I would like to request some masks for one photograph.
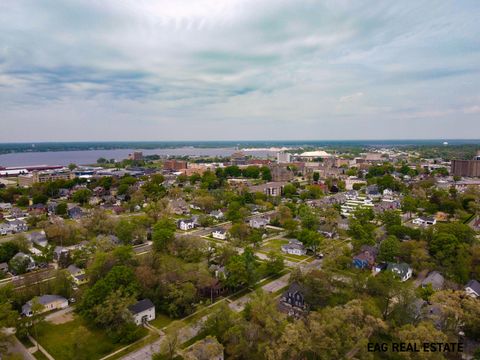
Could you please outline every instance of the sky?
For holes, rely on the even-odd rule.
[[[37,141],[168,140],[237,140],[454,139],[480,138],[480,1],[394,0],[241,0],[1,0],[0,5],[0,142]]]

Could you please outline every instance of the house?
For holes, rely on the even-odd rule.
[[[215,210],[210,213],[210,216],[214,217],[216,220],[220,220],[224,218],[224,213],[220,210]]]
[[[69,255],[69,249],[60,246],[56,246],[53,253],[53,259],[57,262],[66,257]]]
[[[24,264],[26,264],[25,270],[28,272],[33,270],[36,268],[36,264],[33,258],[29,255],[22,252],[18,252],[10,261],[11,262],[15,262],[19,261]]]
[[[300,241],[293,239],[295,240],[290,240],[288,244],[284,245],[281,246],[282,253],[283,252],[292,255],[306,255],[307,251],[304,246]]]
[[[45,231],[41,230],[43,231],[37,231],[26,234],[27,239],[32,243],[40,247],[44,248],[48,245],[48,241],[46,237]]]
[[[224,229],[214,229],[212,232],[212,237],[216,239],[222,240],[226,240],[227,238],[227,231]]]
[[[353,266],[358,269],[370,269],[375,265],[376,259],[378,252],[378,250],[372,246],[364,245],[361,249],[360,253],[353,257]]]
[[[366,195],[370,197],[371,198],[378,198],[382,196],[377,185],[375,184],[374,184],[366,187]]]
[[[413,271],[413,270],[408,264],[404,263],[388,263],[387,268],[388,271],[391,271],[400,278],[402,282],[406,281],[411,278]]]
[[[83,215],[83,211],[80,207],[76,206],[75,206],[68,209],[68,216],[72,219],[80,219]]]
[[[63,309],[68,307],[68,300],[62,296],[54,295],[45,295],[38,297],[38,302],[43,306],[43,310],[41,313],[58,309]],[[32,299],[22,306],[22,314],[29,317],[33,316],[32,309]]]
[[[47,210],[49,214],[55,214],[57,210],[58,204],[57,202],[53,201],[49,201],[47,204]]]
[[[140,325],[147,322],[155,319],[155,307],[151,300],[147,299],[143,299],[132,305],[128,307],[128,308],[132,315],[134,321],[136,325]]]
[[[12,207],[9,214],[9,217],[13,219],[17,219],[24,218],[26,215],[22,209],[16,207]]]
[[[293,282],[289,287],[282,295],[278,306],[280,311],[285,313],[289,316],[296,317],[300,317],[304,315],[308,312],[308,307],[305,301],[303,290],[298,282]]]
[[[195,220],[193,219],[182,219],[177,222],[177,227],[182,230],[187,231],[195,228]]]
[[[445,280],[443,276],[438,272],[436,271],[431,271],[426,278],[422,280],[421,285],[424,288],[430,284],[431,285],[433,290],[437,291],[443,289],[444,284]]]
[[[257,218],[253,218],[249,220],[249,226],[256,229],[264,228],[267,224],[268,226],[269,221],[268,219],[261,217]]]
[[[11,226],[7,223],[0,223],[0,235],[8,235],[13,233],[13,230]]]
[[[476,298],[480,297],[480,282],[477,282],[479,281],[471,279],[467,284],[464,289],[469,296]]]
[[[1,202],[0,205],[0,211],[8,211],[12,209],[12,204],[10,203]]]
[[[77,286],[82,285],[88,282],[88,280],[84,269],[79,268],[76,266],[72,264],[73,265],[68,266],[67,271],[69,272],[70,276],[73,281]]]
[[[419,217],[413,220],[412,219],[412,223],[419,226],[424,226],[435,225],[437,221],[435,217]]]
[[[252,193],[262,193],[268,196],[272,196],[274,197],[281,196],[284,186],[288,183],[284,181],[277,181],[275,182],[269,182],[265,184],[249,186],[248,191]]]
[[[23,220],[17,219],[13,219],[15,220],[10,220],[8,223],[14,233],[18,233],[27,231],[28,230],[28,226],[26,222]]]
[[[34,204],[30,206],[29,207],[28,211],[32,214],[40,215],[47,212],[47,206],[43,204]]]

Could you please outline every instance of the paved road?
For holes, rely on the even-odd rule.
[[[161,337],[160,339],[154,342],[121,358],[125,360],[144,360],[151,359],[153,355],[161,350],[162,344],[166,337]],[[183,343],[189,340],[198,334],[204,322],[208,317],[208,314],[194,324],[180,329],[179,336],[179,342]],[[290,273],[289,273],[277,279],[262,286],[263,290],[270,293],[276,292],[289,284]],[[243,310],[250,299],[252,293],[249,294],[229,303],[229,307],[234,311],[239,312]],[[323,260],[317,259],[309,263],[310,262],[297,263],[296,266],[302,267],[302,270],[309,270],[321,267],[322,261]]]

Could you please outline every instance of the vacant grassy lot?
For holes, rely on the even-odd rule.
[[[123,344],[113,344],[104,331],[97,329],[93,329],[87,326],[83,319],[76,315],[73,320],[69,322],[57,325],[46,322],[38,325],[38,342],[57,360],[68,360],[74,358],[73,354],[81,350],[83,359],[99,359],[108,354],[126,345]]]

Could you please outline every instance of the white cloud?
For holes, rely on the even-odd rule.
[[[480,131],[480,122],[471,124],[472,116],[479,112],[475,101],[465,101],[480,92],[480,53],[477,36],[480,26],[475,15],[480,12],[480,2],[474,1],[433,6],[430,1],[380,1],[372,5],[371,1],[247,0],[190,0],[66,1],[4,0],[0,5],[0,98],[2,128],[0,141],[63,139],[114,139],[217,138],[344,138],[401,136],[402,120],[408,128],[410,119],[422,122],[416,135],[430,137],[429,125],[438,120],[436,131],[452,137],[461,136],[461,124],[468,124],[472,133]]]

